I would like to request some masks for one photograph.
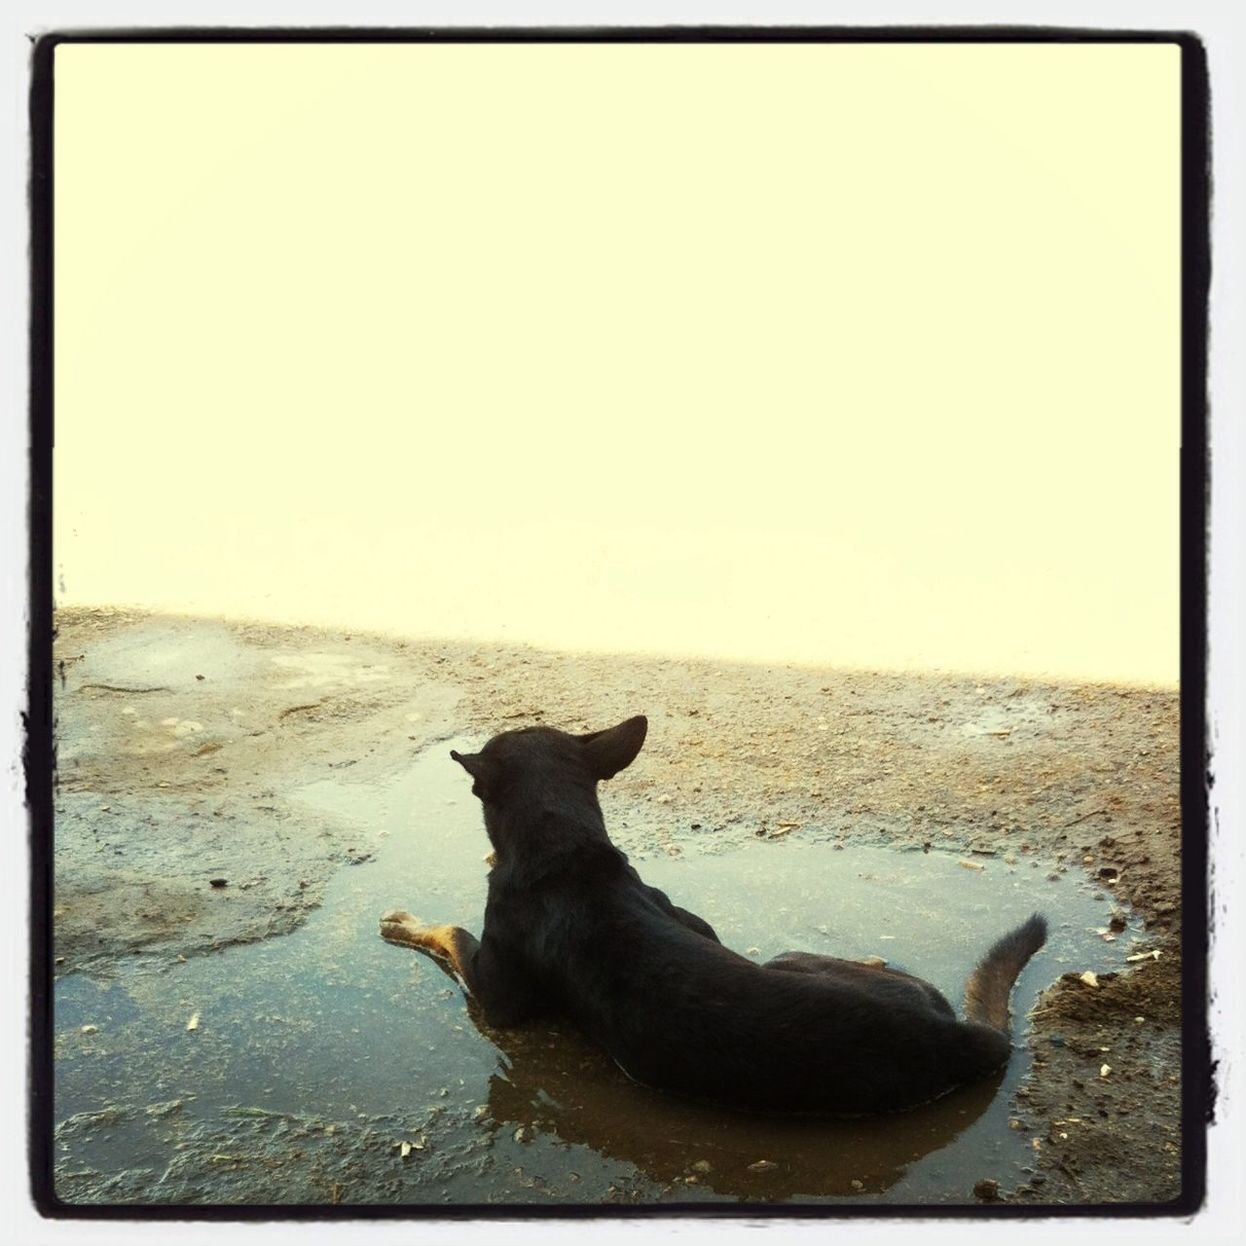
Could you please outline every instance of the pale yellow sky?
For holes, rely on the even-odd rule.
[[[1179,233],[1179,49],[1157,45],[810,45],[60,46],[56,54],[56,418],[54,555],[61,603],[108,603],[586,648],[1176,683],[1178,661]]]

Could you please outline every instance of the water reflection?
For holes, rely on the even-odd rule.
[[[896,1183],[913,1162],[946,1146],[987,1111],[1001,1084],[1004,1073],[910,1111],[866,1118],[778,1117],[724,1111],[659,1093],[632,1083],[602,1052],[568,1027],[546,1025],[505,1031],[487,1026],[473,1002],[467,1011],[480,1033],[500,1049],[500,1069],[489,1078],[485,1126],[510,1132],[518,1128],[588,1147],[606,1157],[626,1162],[661,1184],[700,1186],[722,1196],[773,1201],[794,1198],[880,1194]]]

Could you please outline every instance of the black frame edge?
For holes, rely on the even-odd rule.
[[[55,771],[52,684],[53,600],[52,594],[53,308],[52,261],[53,227],[53,73],[56,37],[36,38],[30,57],[31,75],[28,111],[30,138],[28,185],[30,274],[29,427],[31,456],[28,501],[30,536],[28,667],[28,708],[24,757],[31,871],[29,901],[30,1006],[29,1019],[28,1107],[30,1186],[36,1209],[46,1217],[61,1209],[53,1188],[52,1165],[53,1024],[51,982],[52,955],[50,911],[53,879],[53,786]]]
[[[1182,1192],[1179,1202],[1188,1215],[1200,1211],[1206,1200],[1207,1133],[1215,1098],[1209,1015],[1208,957],[1211,919],[1210,888],[1209,798],[1212,781],[1207,728],[1208,600],[1208,545],[1210,537],[1210,464],[1207,345],[1209,332],[1211,175],[1211,116],[1207,54],[1202,41],[1192,36],[1181,40],[1181,409],[1180,492],[1181,530],[1180,589],[1181,613],[1180,702],[1181,803],[1183,1038],[1182,1123]]]
[[[1197,36],[1189,31],[1011,24],[854,26],[669,24],[648,26],[595,26],[572,23],[557,26],[507,27],[441,25],[435,27],[308,25],[281,27],[255,26],[68,28],[40,36],[40,41],[83,43],[457,43],[531,43],[536,42],[579,43],[655,42],[710,43],[832,42],[839,43],[1175,43],[1202,46]]]

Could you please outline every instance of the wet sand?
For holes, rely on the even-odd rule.
[[[1039,999],[1030,1033],[1032,1072],[1009,1093],[1008,1111],[1033,1146],[1033,1175],[1002,1194],[1027,1203],[1165,1202],[1179,1193],[1180,841],[1177,696],[1174,691],[546,652],[516,647],[405,641],[380,636],[77,609],[58,613],[55,952],[61,984],[114,981],[123,970],[162,968],[299,930],[346,868],[373,864],[383,828],[347,824],[297,798],[310,784],[330,779],[367,788],[408,772],[423,749],[454,736],[482,741],[497,730],[538,721],[586,731],[646,712],[651,732],[639,761],[609,784],[602,797],[614,839],[633,857],[675,860],[723,844],[761,839],[944,852],[992,868],[1006,861],[1042,861],[1034,878],[1077,876],[1138,916],[1140,958],[1086,986],[1075,967]],[[93,1039],[78,1026],[58,1031],[59,1052],[68,1058]],[[65,1140],[108,1128],[79,1114],[61,1123]],[[238,1178],[224,1173],[198,1197],[227,1200]],[[479,913],[435,914],[478,927]],[[333,1200],[329,1186],[306,1198]]]

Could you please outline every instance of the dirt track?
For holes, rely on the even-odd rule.
[[[830,833],[846,840],[946,848],[983,857],[1034,857],[1056,869],[1083,871],[1145,918],[1149,958],[1091,988],[1070,975],[1045,995],[1034,1019],[1035,1074],[1019,1093],[1014,1115],[1034,1141],[1035,1175],[1006,1197],[1022,1203],[1165,1202],[1179,1195],[1180,833],[1177,694],[1171,691],[550,653],[513,647],[405,642],[382,637],[80,610],[59,612],[56,648],[58,737],[55,924],[57,972],[107,975],[123,956],[174,959],[291,931],[318,902],[329,877],[343,865],[365,860],[376,845],[293,811],[285,795],[297,784],[343,769],[360,776],[397,772],[436,739],[541,721],[574,730],[600,728],[642,711],[651,719],[644,764],[618,776],[611,790],[630,810],[621,846],[667,849],[724,830],[772,834]]]

